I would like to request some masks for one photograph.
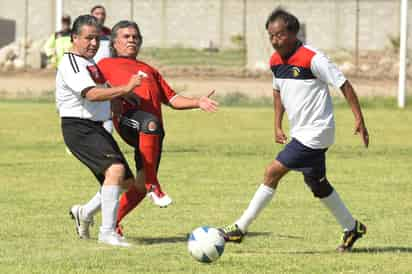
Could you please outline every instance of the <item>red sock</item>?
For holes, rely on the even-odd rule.
[[[137,189],[133,184],[128,190],[127,192],[123,193],[120,199],[117,220],[117,226],[118,226],[122,219],[133,209],[142,201],[145,196],[145,193],[140,193]]]
[[[159,183],[157,177],[157,168],[159,159],[160,151],[160,135],[146,134],[141,132],[139,136],[139,150],[141,154],[143,164],[145,179],[146,188],[149,192],[151,190],[153,185],[155,187],[155,191],[157,195],[161,195],[160,197],[164,195],[162,191]]]

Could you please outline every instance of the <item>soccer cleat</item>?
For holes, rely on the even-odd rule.
[[[342,252],[350,252],[355,242],[359,239],[364,235],[365,235],[367,231],[367,227],[365,225],[358,221],[356,221],[355,227],[354,229],[349,231],[345,231],[343,235],[343,240],[342,244],[338,246],[337,251]]]
[[[90,234],[89,229],[90,225],[93,225],[93,219],[88,220],[82,219],[80,215],[81,213],[81,209],[82,209],[81,205],[74,205],[70,210],[69,214],[70,214],[72,219],[74,220],[76,228],[76,232],[82,240],[83,239],[88,239],[90,238]]]
[[[172,202],[172,199],[165,193],[160,190],[154,186],[152,186],[150,190],[147,194],[147,197],[156,205],[162,208],[169,206]]]
[[[125,247],[130,247],[131,245],[130,243],[126,242],[124,238],[114,231],[108,231],[106,232],[100,232],[98,238],[98,242],[101,243],[114,246]]]
[[[242,240],[245,235],[240,229],[237,224],[233,224],[217,229],[220,231],[224,238],[226,242],[232,242],[241,243]]]

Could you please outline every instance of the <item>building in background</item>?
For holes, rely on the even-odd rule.
[[[178,46],[196,48],[206,48],[211,46],[221,48],[239,47],[238,38],[246,38],[247,54],[247,65],[249,69],[267,68],[267,61],[272,51],[263,25],[270,11],[279,5],[297,15],[305,26],[305,35],[307,42],[323,50],[339,50],[354,51],[357,47],[361,50],[381,50],[390,45],[390,38],[396,40],[399,35],[400,0],[273,0],[124,0],[120,1],[110,0],[95,1],[89,0],[64,0],[64,12],[74,16],[89,13],[89,8],[96,4],[103,4],[108,11],[107,24],[109,26],[122,19],[133,19],[143,28],[144,47],[171,47]],[[55,30],[55,0],[30,1],[26,0],[16,0],[12,1],[0,0],[0,19],[15,22],[15,39],[22,39],[26,33],[31,40],[44,39]],[[412,39],[408,40],[408,47],[412,50]],[[409,5],[409,14],[412,14],[412,5]],[[409,34],[412,34],[412,27],[409,27]],[[6,29],[0,29],[3,34]]]

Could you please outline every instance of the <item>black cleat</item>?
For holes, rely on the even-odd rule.
[[[345,231],[343,236],[343,240],[342,244],[338,246],[337,251],[342,252],[350,252],[354,243],[364,235],[365,235],[367,231],[367,227],[363,224],[358,221],[356,221],[355,227],[353,230],[349,231]]]
[[[223,236],[226,242],[230,242],[241,243],[242,240],[245,235],[239,228],[237,224],[232,224],[219,229],[219,230]]]

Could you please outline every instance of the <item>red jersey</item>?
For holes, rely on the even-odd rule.
[[[127,84],[131,76],[139,73],[139,71],[143,72],[148,76],[143,78],[142,77],[141,85],[134,89],[134,93],[138,95],[140,99],[140,104],[136,107],[123,100],[121,112],[124,113],[129,110],[136,109],[150,113],[156,116],[162,122],[161,104],[169,104],[170,101],[176,94],[167,83],[156,69],[140,61],[123,57],[104,58],[97,64],[104,77],[111,86],[118,86]]]

